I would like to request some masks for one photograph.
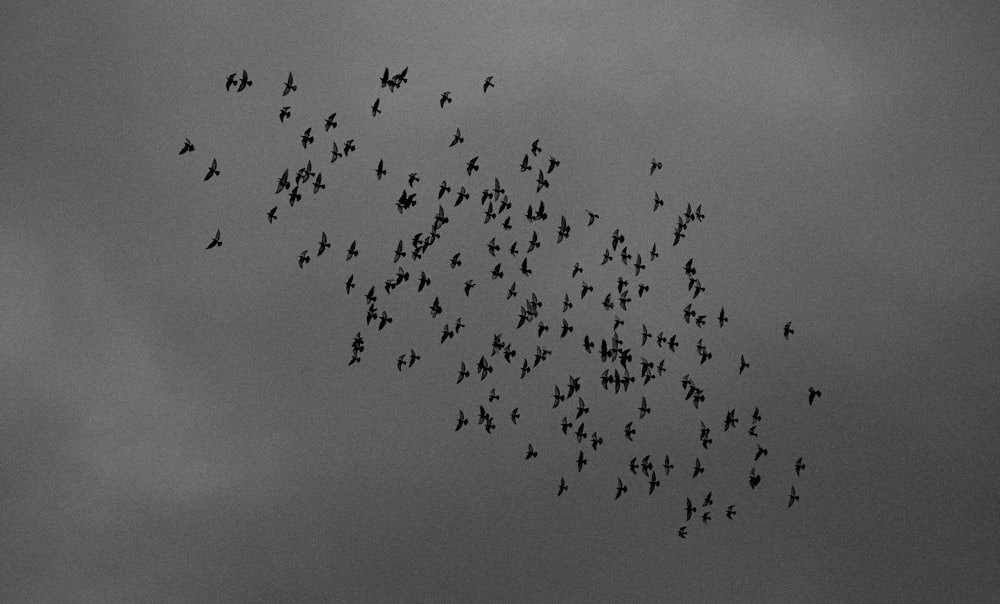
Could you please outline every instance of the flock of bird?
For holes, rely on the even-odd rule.
[[[634,444],[644,419],[667,407],[665,389],[654,392],[645,388],[682,360],[683,351],[690,347],[696,371],[714,358],[707,316],[714,315],[720,330],[731,320],[724,307],[709,311],[698,297],[707,290],[691,257],[676,278],[686,280],[690,301],[673,316],[684,323],[676,334],[650,328],[644,323],[634,341],[620,335],[632,299],[650,295],[662,278],[640,280],[662,254],[654,241],[646,253],[628,249],[626,232],[616,227],[603,251],[592,259],[593,271],[610,271],[618,284],[602,298],[584,278],[565,292],[560,303],[543,300],[530,290],[517,303],[518,287],[531,288],[533,270],[528,256],[551,240],[558,246],[580,229],[594,228],[601,216],[588,209],[570,208],[586,217],[560,216],[552,230],[544,199],[527,202],[522,219],[514,214],[514,192],[509,194],[497,175],[481,192],[480,202],[484,225],[494,224],[495,234],[478,250],[462,250],[435,260],[425,257],[445,236],[445,225],[468,216],[468,208],[458,208],[472,196],[471,184],[444,179],[435,187],[437,207],[427,228],[413,234],[408,245],[401,239],[391,250],[393,266],[407,260],[419,274],[415,288],[418,294],[431,289],[434,272],[462,271],[463,254],[487,254],[498,262],[487,274],[466,277],[461,292],[471,299],[478,279],[509,280],[505,301],[520,308],[509,315],[510,331],[498,330],[477,360],[457,359],[456,389],[473,380],[473,370],[480,381],[493,380],[489,396],[470,417],[459,407],[454,431],[467,430],[472,416],[487,435],[500,428],[497,413],[504,380],[530,380],[540,366],[569,346],[581,346],[597,366],[593,373],[602,391],[585,392],[580,375],[569,375],[566,383],[552,384],[552,406],[548,411],[521,403],[509,409],[510,429],[516,429],[523,414],[550,414],[554,428],[579,449],[573,464],[579,474],[612,434]],[[386,309],[377,307],[384,291],[386,298],[411,279],[407,266],[400,266],[377,287],[374,279],[365,295],[365,327],[352,338],[347,366],[361,363],[365,347],[364,329],[384,330],[394,322]],[[661,452],[663,463],[656,467],[653,452],[621,460],[622,473],[613,481],[615,500],[625,496],[636,479],[644,482],[651,497],[675,467],[668,452]],[[535,187],[535,197],[551,187],[561,162],[554,155],[543,156],[540,138],[525,146],[523,157],[510,163]],[[310,158],[292,174],[289,167],[279,173],[275,194],[288,193],[288,208],[294,208],[310,185],[314,196],[326,189],[322,174]],[[592,400],[611,396],[641,399],[631,418],[617,427],[587,425]],[[745,437],[750,437],[747,486],[754,491],[761,481],[767,449],[760,444],[758,430],[764,417],[755,405]],[[686,497],[678,536],[686,539],[692,517],[707,525],[712,521],[713,494],[710,489],[703,497]],[[597,327],[572,323],[571,310],[588,304],[614,317],[605,336],[581,331]],[[701,205],[687,204],[674,224],[671,248],[679,245],[692,228],[707,220]],[[405,171],[405,185],[395,203],[396,211],[403,215],[417,206],[421,175]],[[678,402],[689,401],[697,411],[709,395],[688,371],[679,381]],[[429,316],[433,321],[455,302],[443,291],[427,292]],[[408,67],[393,76],[387,67],[378,80],[380,87],[393,94],[408,83]],[[234,71],[225,80],[226,92],[242,93],[254,85],[244,69],[239,79]],[[354,138],[340,143],[330,139],[332,165],[356,150]],[[396,371],[410,370],[422,358],[413,347],[394,358]],[[439,346],[445,345],[466,327],[461,318],[443,323]],[[689,489],[704,482],[705,465],[697,455],[690,466]],[[713,443],[711,419],[699,420],[698,442],[705,451]],[[729,408],[721,424],[722,432],[736,434],[740,417],[736,408]],[[470,179],[482,168],[477,154],[464,161],[464,175]],[[721,368],[741,376],[752,366],[741,353],[738,365]],[[280,91],[282,99],[299,91],[291,72]],[[307,151],[316,141],[310,125],[299,136],[299,143]],[[320,233],[315,255],[321,257],[332,247],[325,231]],[[524,328],[535,333],[533,344],[516,344],[514,335]],[[527,464],[546,453],[528,441],[524,458]],[[219,178],[222,173],[216,158],[212,158],[203,181]],[[390,175],[383,158],[373,168],[376,183]],[[450,91],[443,91],[436,102],[443,111],[456,100]],[[564,473],[553,491],[560,498],[572,488]],[[811,385],[801,398],[811,407],[822,393]],[[321,122],[325,133],[338,128],[337,113],[332,113]],[[292,119],[292,105],[280,106],[276,118],[283,124]],[[575,261],[569,273],[572,282],[585,272],[585,261]],[[798,478],[806,466],[800,456],[786,468]],[[346,249],[347,263],[362,253],[355,238]],[[795,333],[789,321],[774,333],[789,341]],[[297,266],[303,270],[312,259],[308,248],[298,255]],[[223,246],[221,229],[217,229],[206,249]],[[278,219],[278,204],[263,213],[269,225]],[[654,190],[652,212],[665,208],[665,200]],[[352,273],[343,284],[349,297],[358,285]],[[461,128],[457,127],[448,148],[464,144]],[[792,507],[799,499],[794,483],[790,488],[786,507]],[[664,167],[655,157],[649,163],[649,178]],[[190,139],[184,139],[181,156],[197,151]],[[374,120],[382,113],[380,97],[370,107]],[[731,521],[736,515],[736,504],[726,504],[724,514]],[[483,80],[483,94],[496,86],[491,75]],[[665,401],[650,407],[646,393]],[[450,212],[444,209],[445,195],[452,199]]]

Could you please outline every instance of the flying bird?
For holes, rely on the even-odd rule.
[[[220,172],[217,167],[217,161],[214,157],[206,175],[203,180],[207,181],[214,176],[219,176]]]
[[[467,162],[466,170],[469,177],[474,171],[478,171],[479,167],[477,164],[478,156],[475,156]]]
[[[268,221],[269,224],[273,223],[274,220],[276,220],[276,214],[277,206],[275,206],[267,213]]]
[[[195,150],[194,146],[188,138],[185,138],[185,142],[179,154],[181,155],[191,151]]]
[[[387,174],[386,170],[384,168],[384,163],[382,159],[380,159],[376,171],[377,180],[381,180],[382,177]]]
[[[301,270],[305,264],[309,263],[310,259],[309,257],[308,250],[304,250],[300,255],[298,259],[298,264]]]
[[[622,481],[619,476],[617,486],[615,499],[617,500],[622,494],[627,492],[627,486]]]
[[[483,92],[486,93],[487,89],[494,86],[492,82],[493,76],[488,76],[485,80],[483,86]]]
[[[461,134],[460,128],[456,128],[456,133],[454,134],[452,142],[449,145],[449,147],[455,146],[456,144],[463,143],[464,139]]]
[[[801,457],[796,460],[795,465],[795,471],[797,476],[801,475],[800,474],[801,470],[805,469],[805,465],[803,462],[803,458]]]
[[[789,323],[786,323],[783,330],[783,334],[785,339],[788,340],[790,335],[796,333],[791,328],[791,322],[787,322]]]
[[[291,117],[290,106],[285,106],[280,109],[279,114],[279,121],[283,123],[285,119]]]
[[[293,75],[290,71],[287,80],[284,85],[284,90],[282,96],[287,96],[291,92],[297,90],[297,87],[294,83]]]
[[[321,239],[319,243],[319,249],[317,253],[317,257],[322,255],[325,249],[332,247],[328,242],[325,231],[321,233]]]
[[[379,108],[380,100],[379,98],[376,98],[376,100],[371,107],[372,115],[373,117],[377,116],[381,112]]]
[[[206,249],[211,249],[218,246],[222,246],[221,237],[221,233],[218,229],[214,237],[207,247]]]
[[[658,169],[662,169],[662,162],[657,161],[654,157],[651,161],[650,175],[651,175]]]
[[[750,364],[745,361],[744,355],[741,354],[739,372],[740,376],[743,373],[744,369],[749,368]]]
[[[225,86],[227,91],[230,91],[231,87],[237,84],[236,75],[238,75],[234,72],[227,77]]]
[[[557,496],[561,496],[562,495],[564,491],[568,490],[568,487],[565,482],[564,478],[560,479],[559,489],[557,495]]]
[[[810,406],[811,406],[815,398],[821,397],[822,394],[821,391],[817,390],[810,386],[808,390],[809,392],[809,396],[808,401]]]
[[[788,505],[789,509],[796,501],[800,499],[800,498],[796,493],[794,485],[792,485]]]
[[[463,426],[468,424],[468,419],[464,415],[463,411],[459,409],[459,415],[457,425],[454,431],[457,431],[463,427]]]
[[[248,75],[246,70],[242,70],[242,76],[240,80],[239,85],[236,92],[242,92],[246,88],[252,86],[252,81],[248,79]]]
[[[450,91],[446,91],[441,94],[440,99],[440,107],[443,108],[446,103],[450,103],[453,101],[450,97]]]
[[[324,131],[328,131],[332,128],[337,128],[337,123],[335,120],[337,113],[332,113],[326,118],[324,126]]]

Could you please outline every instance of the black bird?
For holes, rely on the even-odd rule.
[[[319,243],[319,249],[317,253],[317,257],[322,255],[325,249],[332,247],[328,242],[325,231],[321,233],[321,239]]]
[[[754,460],[757,461],[761,456],[765,456],[768,454],[768,450],[762,447],[758,444],[757,447],[757,452],[756,452]]]
[[[725,315],[724,311],[724,307],[720,308],[720,313],[718,318],[720,326],[721,329],[728,320],[729,320]]]
[[[734,509],[736,505],[729,505],[726,510],[726,515],[728,519],[732,519],[733,517],[736,513]]]
[[[654,469],[650,478],[649,483],[649,494],[651,495],[656,487],[660,486],[660,482],[657,478]]]
[[[377,116],[381,112],[379,108],[380,100],[379,98],[376,98],[376,101],[372,104],[371,109],[372,115],[373,117]]]
[[[687,529],[686,526],[682,526],[678,531],[678,535],[682,538],[686,538],[686,534]]]
[[[464,361],[462,361],[459,372],[458,379],[456,383],[460,383],[466,378],[470,376],[470,372],[467,369]],[[482,421],[481,417],[480,424]]]
[[[299,254],[298,263],[300,269],[303,268],[304,264],[308,264],[310,260],[308,253],[308,250],[305,250]]]
[[[809,389],[809,399],[808,399],[810,406],[811,406],[815,398],[820,397],[822,395],[821,391],[817,390],[810,386]]]
[[[626,438],[630,441],[632,441],[632,436],[637,432],[632,426],[631,420],[626,426],[624,430]]]
[[[529,163],[529,159],[528,154],[525,154],[519,167],[521,172],[526,172],[532,169]]]
[[[240,80],[237,92],[241,92],[247,87],[252,86],[253,82],[248,79],[248,75],[246,70],[242,70],[242,76]]]
[[[685,508],[686,516],[686,521],[690,521],[691,517],[698,509],[692,505],[690,498],[686,498],[686,504]]]
[[[346,288],[346,292],[349,296],[351,288],[355,287],[355,285],[353,281],[354,278],[353,273],[345,283]]]
[[[494,86],[492,82],[493,76],[488,76],[485,80],[483,86],[483,92],[486,93],[487,89]]]
[[[595,451],[597,450],[597,446],[603,444],[603,438],[599,437],[595,430],[591,435],[591,442],[592,446]]]
[[[704,507],[708,507],[712,506],[713,503],[712,498],[712,493],[713,492],[709,491],[706,496],[703,502],[702,506]]]
[[[759,412],[759,407],[755,407],[755,409],[752,415],[752,422],[755,424],[761,421],[761,416]]]
[[[443,108],[446,102],[451,104],[452,100],[450,97],[450,91],[446,91],[441,94],[440,99],[440,107]]]
[[[752,489],[755,489],[760,482],[762,478],[756,473],[756,469],[752,467],[749,477],[749,484]]]
[[[662,169],[662,162],[658,162],[654,157],[651,161],[651,165],[650,174],[651,175],[658,169]]]
[[[660,207],[664,205],[664,201],[659,197],[658,192],[654,192],[654,205],[653,210],[654,212]]]
[[[422,291],[422,289],[431,283],[431,281],[422,270],[418,284],[418,292]]]
[[[475,156],[467,162],[467,166],[466,168],[468,177],[475,171],[478,171],[479,167],[477,164],[478,156]]]
[[[453,139],[449,146],[450,147],[457,145],[455,144],[463,143],[464,139],[461,134],[460,128],[456,128],[456,133],[454,134]],[[471,176],[471,171],[470,174]]]
[[[332,113],[326,118],[324,126],[324,131],[328,131],[332,128],[337,128],[337,123],[335,120],[337,113]]]
[[[219,176],[220,172],[217,167],[217,161],[214,157],[206,175],[203,180],[207,181],[214,176]]]
[[[195,149],[194,145],[191,143],[190,139],[186,138],[183,146],[179,154],[181,155],[186,153],[190,151],[194,151]]]
[[[277,206],[275,206],[269,211],[267,215],[269,224],[276,220],[276,214]]]
[[[474,280],[470,279],[465,282],[464,287],[464,292],[467,297],[469,296],[471,289],[475,287],[476,283],[475,284]]]
[[[547,179],[545,179],[543,172],[539,169],[538,177],[536,183],[537,181],[536,193],[540,192],[541,188],[546,188],[550,185]]]
[[[549,165],[547,171],[547,173],[551,173],[554,169],[556,167],[560,165],[560,163],[557,159],[552,156],[550,156],[549,161]]]
[[[290,106],[285,106],[280,109],[279,114],[279,121],[283,123],[285,119],[291,117]]]
[[[354,240],[347,251],[347,261],[350,261],[353,257],[357,257],[359,253],[357,247],[356,240]]]
[[[462,201],[469,198],[469,194],[466,191],[465,187],[461,186],[458,192],[458,196],[454,205],[456,207],[462,203]]]
[[[410,173],[408,176],[408,186],[412,188],[415,182],[419,182],[419,178],[417,173]]]
[[[313,191],[316,195],[321,189],[325,189],[325,184],[322,183],[322,173],[318,173],[313,184]]]
[[[388,68],[386,67],[380,79],[380,87],[384,88],[391,83],[391,79],[389,75]]]
[[[234,72],[227,77],[226,83],[226,87],[227,91],[230,91],[231,87],[237,84],[236,75],[238,75]]]
[[[616,491],[616,495],[615,499],[617,500],[622,494],[627,492],[627,487],[622,481],[620,477],[618,479],[618,483]]]
[[[790,493],[788,507],[790,508],[794,503],[796,501],[800,498],[796,493],[794,485],[791,487],[791,491]]]
[[[355,151],[354,139],[350,139],[344,142],[344,156],[347,157],[351,151]]]
[[[447,184],[446,180],[443,180],[439,188],[439,192],[438,199],[440,200],[446,192],[451,192],[451,188]]]
[[[586,465],[587,461],[584,456],[583,451],[580,451],[579,454],[578,458],[576,462],[578,467],[578,472],[582,471],[582,466]]]
[[[382,176],[388,174],[384,168],[384,163],[382,159],[380,159],[376,171],[377,180],[381,180]]]
[[[293,75],[290,71],[287,80],[284,85],[284,90],[282,96],[286,96],[292,91],[296,91],[297,87],[294,83]]]
[[[696,458],[696,462],[694,467],[693,474],[692,478],[696,478],[699,474],[705,471],[701,463],[699,458]]]
[[[641,404],[639,408],[638,407],[639,413],[639,418],[642,419],[648,414],[652,412],[647,406],[646,399],[644,395],[641,400]]]
[[[458,422],[455,431],[457,431],[463,427],[463,426],[468,424],[468,419],[464,415],[463,411],[461,409],[459,412]]]
[[[337,143],[333,140],[332,147],[332,152],[331,163],[335,163],[338,158],[345,157],[338,149]]]
[[[707,525],[709,521],[710,519],[711,521],[711,512],[704,512],[702,516],[703,523]]]
[[[526,276],[530,276],[531,275],[533,271],[527,267],[527,258],[525,257],[522,262],[520,269],[522,273]]]
[[[744,355],[741,354],[739,372],[740,376],[743,373],[744,369],[749,368],[750,364],[745,361]]]
[[[565,482],[564,478],[560,478],[559,490],[556,496],[561,496],[564,491],[568,490],[568,487]]]
[[[784,327],[783,332],[784,337],[787,341],[788,340],[790,335],[796,333],[791,328],[791,322],[787,322]]]
[[[520,417],[520,414],[518,413],[518,409],[516,406],[511,412],[511,419],[512,423],[516,425],[517,421]]]
[[[795,465],[795,471],[797,476],[801,475],[800,474],[801,470],[805,469],[805,465],[803,462],[803,458],[801,457],[796,460]]]
[[[669,455],[665,455],[665,458],[663,466],[665,470],[665,475],[669,475],[670,471],[674,466],[670,463],[669,459]]]
[[[217,232],[212,240],[209,244],[206,249],[211,249],[218,246],[222,246],[221,237],[221,233],[218,229]]]
[[[587,210],[588,218],[588,225],[586,226],[592,226],[597,219],[599,219],[599,215]]]
[[[451,268],[454,269],[461,265],[462,263],[460,259],[460,252],[453,255],[450,261]]]
[[[528,448],[526,455],[525,460],[529,460],[533,457],[537,457],[538,455],[537,451],[534,450],[532,445],[533,444],[529,443]]]

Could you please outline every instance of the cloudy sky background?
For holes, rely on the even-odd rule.
[[[471,3],[47,3],[13,2],[0,9],[0,195],[0,594],[4,601],[724,601],[986,600],[1000,592],[998,429],[1000,256],[997,8],[989,3],[766,3],[759,5],[649,2]],[[429,229],[439,180],[466,185],[474,197],[450,213],[442,238],[420,262],[404,261],[412,280],[377,303],[396,319],[383,333],[364,326],[363,292],[393,275],[395,242]],[[539,294],[553,357],[523,381],[498,357],[490,380],[453,386],[460,359],[471,365],[501,331],[524,358],[539,339],[514,327],[519,304],[531,290]],[[636,357],[668,358],[669,371],[646,387],[615,398],[598,387],[599,361],[582,353],[582,336],[608,337],[617,312]],[[580,474],[573,464],[579,446],[558,430],[565,409],[550,409],[552,386],[581,374],[589,428],[606,439]],[[273,186],[284,167],[294,171],[310,158],[328,189],[290,208]],[[680,320],[689,295],[681,266],[691,256],[707,289],[694,306],[714,317],[723,305],[732,321],[698,330]],[[514,202],[514,231],[483,224],[477,194],[498,176]],[[562,162],[542,196],[516,166],[535,138]],[[652,497],[626,467],[631,456],[668,453],[677,467]],[[486,240],[525,245],[533,227],[543,242],[525,279],[506,252],[489,259]],[[649,266],[640,278],[618,263],[598,266],[615,227]],[[678,539],[685,496],[699,501],[709,489],[715,494],[714,522]],[[457,410],[473,416],[492,386],[502,395],[492,436],[474,424],[453,433]],[[753,406],[761,407],[762,483],[754,492],[745,483],[756,444],[745,432]],[[707,217],[672,249],[673,222],[687,203],[702,204]],[[637,346],[643,323],[682,340],[676,355]],[[628,313],[598,306],[620,273],[634,282]],[[563,292],[577,298],[582,277],[597,289],[567,314],[576,332],[558,339]],[[392,206],[409,172],[420,172],[417,207],[402,216]],[[709,398],[699,411],[683,401],[678,378],[690,371]],[[631,444],[621,434],[644,392],[654,407]],[[383,68],[409,67],[409,83],[392,95],[377,86]],[[334,248],[299,271],[298,252],[315,248],[322,230]],[[225,92],[225,75],[246,68],[255,84],[242,94]],[[357,153],[329,165],[330,140],[356,139]],[[469,328],[445,346],[437,344],[441,326],[461,316]],[[550,221],[525,225],[523,211],[544,198]],[[424,357],[413,368],[396,373],[395,356],[413,347]],[[366,334],[363,363],[347,368],[351,337]],[[696,439],[699,420],[712,424],[715,443],[706,453]],[[555,222],[563,214],[572,225],[571,239],[556,246]],[[703,336],[714,359],[699,368],[693,342]],[[738,409],[739,431],[721,433],[728,408]],[[282,100],[282,82],[291,70],[300,89]],[[692,483],[689,469],[697,455],[709,470]],[[426,308],[437,294],[446,312],[432,321]],[[429,292],[415,293],[420,269],[434,280]],[[297,138],[310,125],[317,143],[304,151]],[[631,485],[627,497],[612,500],[619,475]],[[362,255],[346,264],[343,251],[356,238]],[[825,394],[812,408],[804,402],[810,384]],[[321,121],[336,110],[339,128],[325,134]],[[464,164],[478,154],[481,172],[466,178]],[[787,510],[787,490],[794,482],[802,501]],[[376,183],[373,168],[382,157],[390,174]],[[452,272],[446,259],[460,250],[466,263]],[[529,464],[522,459],[529,440],[541,453]],[[213,156],[221,177],[201,181]],[[342,284],[351,273],[360,287],[347,297]],[[779,335],[786,320],[797,330],[789,343]],[[808,468],[796,479],[791,464],[801,455]],[[436,100],[444,89],[456,100],[442,110]],[[368,107],[378,96],[384,113],[373,120]],[[460,288],[469,277],[479,284],[467,299]],[[293,118],[280,125],[277,109],[288,104]],[[217,228],[224,247],[204,251]],[[514,405],[524,417],[516,428],[507,417]],[[447,148],[456,126],[467,142]],[[667,205],[651,214],[654,189]],[[502,296],[514,277],[519,300]],[[187,136],[197,152],[176,155]],[[508,277],[488,278],[498,260]],[[586,208],[602,217],[586,229]],[[736,376],[740,353],[752,368]],[[560,475],[571,491],[555,498]],[[653,287],[640,301],[635,281]],[[665,167],[650,177],[651,156]],[[662,257],[646,259],[654,241]]]

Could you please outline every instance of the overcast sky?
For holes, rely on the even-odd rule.
[[[0,599],[6,602],[589,601],[986,601],[1000,592],[998,429],[1000,256],[997,7],[989,2],[546,3],[512,2],[6,3],[0,15],[0,487]],[[664,375],[616,396],[600,387],[601,359],[583,352],[583,337],[611,339],[614,315],[635,359],[667,360]],[[450,220],[424,258],[392,264],[396,242],[429,231],[441,179],[455,188],[441,201]],[[597,451],[560,431],[563,416],[575,422],[576,397],[552,410],[553,385],[565,391],[570,375],[581,378],[586,427],[605,439]],[[328,187],[290,207],[276,180],[309,160]],[[511,365],[493,356],[493,374],[455,385],[460,361],[472,367],[498,332],[518,351]],[[512,231],[484,222],[479,196],[497,177],[510,196]],[[701,330],[682,321],[691,296],[682,266],[691,257],[706,290],[692,304],[709,319]],[[616,228],[647,270],[600,262]],[[653,495],[627,462],[649,454],[662,483]],[[393,321],[382,331],[364,321],[370,286]],[[675,248],[671,232],[689,202],[705,212]],[[620,276],[630,280],[628,311],[600,307]],[[677,353],[640,343],[641,326],[679,338]],[[517,312],[532,291],[543,301],[539,319],[517,330]],[[699,409],[684,401],[680,378],[688,372],[707,395]],[[553,355],[522,381],[519,366],[540,344]],[[226,75],[246,69],[254,85],[239,93],[225,91]],[[378,78],[408,66],[408,82],[391,95]],[[533,181],[551,154],[561,162],[539,195]],[[331,165],[331,143],[354,139],[357,151]],[[534,229],[543,246],[529,255],[530,278],[517,271]],[[517,168],[536,138],[543,149],[530,174]],[[417,206],[399,215],[394,203],[404,188],[417,193]],[[411,279],[388,295],[381,286],[401,266]],[[544,199],[549,220],[527,224],[524,211]],[[366,337],[361,363],[347,367],[356,332]],[[467,327],[442,346],[440,330],[460,317]],[[414,348],[422,359],[399,373],[395,357]],[[481,404],[496,418],[492,435],[475,422]],[[712,428],[713,445],[704,450],[697,439],[701,420]],[[694,346],[700,337],[714,355],[702,366]],[[747,433],[755,405],[763,416],[756,439]],[[700,521],[706,492],[714,496],[711,523]],[[555,243],[560,216],[572,227],[568,241]],[[455,191],[463,184],[473,196],[455,209]],[[310,126],[316,143],[303,150],[298,137]],[[653,413],[639,421],[637,407],[645,394]],[[740,420],[736,430],[722,431],[730,408]],[[427,308],[436,295],[445,310],[433,320]],[[492,236],[504,247],[491,259],[485,245]],[[763,479],[753,491],[746,480],[752,466]],[[325,133],[322,121],[335,111],[339,126]],[[481,170],[467,177],[464,164],[475,155]],[[289,71],[299,90],[281,97]],[[333,247],[316,257],[321,231]],[[313,260],[301,270],[296,258],[306,248]],[[202,180],[214,157],[221,175]],[[224,246],[205,250],[218,228]],[[472,421],[455,433],[459,409]],[[683,517],[690,496],[699,518]],[[691,479],[696,456],[708,469]],[[630,490],[614,500],[619,476]],[[457,126],[466,142],[448,147]],[[421,270],[433,283],[417,293]],[[786,507],[792,484],[802,499]],[[187,137],[197,150],[177,155]],[[579,300],[582,280],[596,290]],[[344,261],[354,239],[361,254]],[[575,330],[559,338],[563,317]],[[809,406],[810,385],[824,394]],[[529,441],[540,456],[525,462]],[[663,476],[665,453],[676,468]]]

